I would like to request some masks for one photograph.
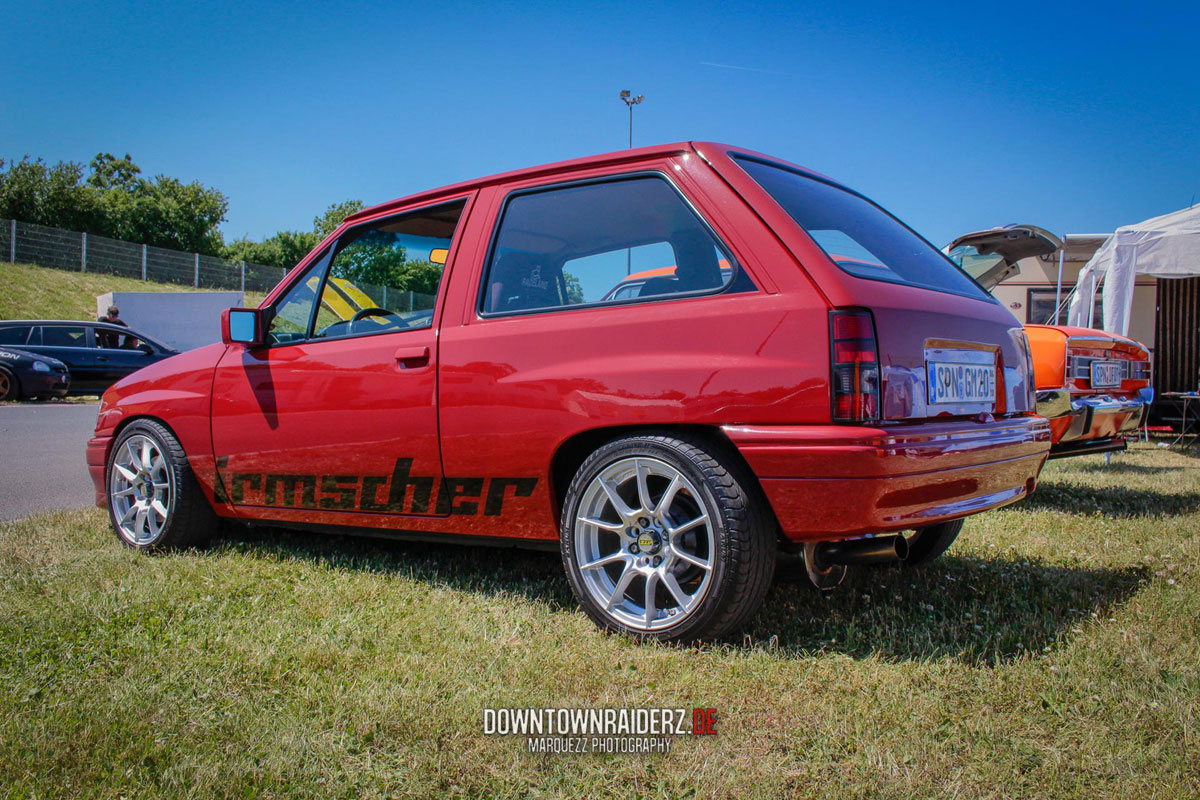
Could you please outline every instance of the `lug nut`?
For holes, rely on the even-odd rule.
[[[636,543],[629,545],[629,552],[633,554],[639,553],[640,548]]]
[[[644,528],[650,526],[650,519],[646,517],[641,517],[638,521],[639,525]]]
[[[661,564],[663,559],[659,556],[655,556],[653,560],[653,566],[657,567]]]

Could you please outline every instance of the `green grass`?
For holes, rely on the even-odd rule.
[[[12,796],[624,797],[637,795],[711,797],[1194,797],[1200,795],[1200,460],[1144,444],[1105,467],[1100,457],[1053,462],[1034,496],[1022,505],[972,518],[949,556],[924,569],[860,569],[830,596],[796,583],[779,583],[742,642],[694,648],[642,644],[598,632],[574,605],[555,555],[277,533],[229,533],[206,551],[147,558],[119,547],[100,510],[61,513],[0,526],[0,793]],[[717,707],[719,736],[678,741],[668,756],[530,755],[523,739],[482,735],[482,710],[494,706],[650,706]]]
[[[0,261],[0,319],[95,319],[97,315],[96,297],[109,292],[136,292],[196,291],[191,287],[164,283],[144,282],[138,279],[93,273],[81,273]],[[265,295],[249,292],[245,293],[245,303],[257,305]]]

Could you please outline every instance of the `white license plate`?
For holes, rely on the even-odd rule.
[[[994,403],[996,390],[995,377],[995,367],[991,365],[937,361],[928,361],[927,365],[928,379],[928,403],[933,404],[966,403]]]
[[[1091,361],[1091,387],[1096,388],[1116,387],[1121,384],[1122,376],[1122,364],[1118,361]]]

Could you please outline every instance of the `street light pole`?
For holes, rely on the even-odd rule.
[[[629,90],[622,90],[620,93],[621,100],[627,105],[629,113],[628,143],[628,147],[632,149],[633,113],[633,109],[635,105],[642,103],[644,99],[644,95],[637,95],[635,98]]]
[[[628,147],[632,150],[633,116],[633,110],[634,106],[642,103],[644,99],[644,95],[633,96],[630,90],[620,90],[620,99],[626,104],[629,113],[628,136]],[[627,248],[627,276],[631,274],[631,248]]]

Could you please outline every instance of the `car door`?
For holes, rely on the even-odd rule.
[[[212,436],[219,472],[229,500],[251,517],[297,519],[330,522],[344,512],[426,515],[446,514],[435,502],[443,478],[437,424],[437,313],[446,282],[441,275],[454,256],[455,231],[466,212],[469,196],[413,211],[370,220],[346,229],[271,303],[267,345],[253,348],[231,345],[216,368],[212,398]]]
[[[70,371],[72,393],[98,393],[107,388],[103,368],[97,361],[97,350],[94,346],[94,337],[88,323],[55,322],[42,324],[32,331],[28,343],[22,348],[30,352],[41,353],[64,362]]]
[[[117,332],[104,326],[96,325],[93,329],[93,343],[97,349],[96,356],[99,374],[107,387],[124,377],[158,360],[155,356],[155,348],[147,343],[132,332]]]

